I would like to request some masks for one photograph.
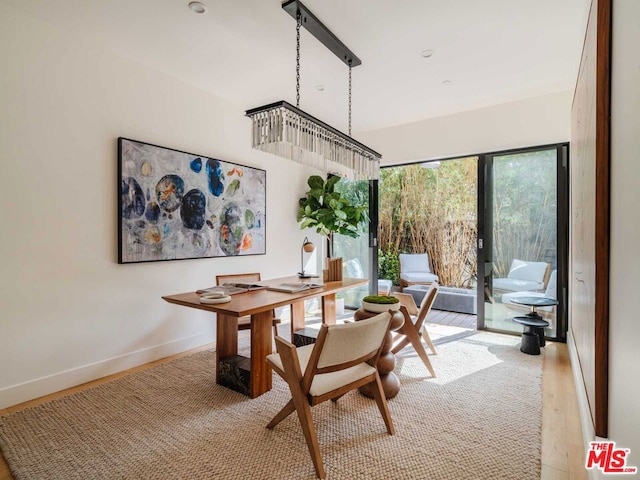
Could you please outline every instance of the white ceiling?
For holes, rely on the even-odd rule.
[[[364,62],[353,70],[353,132],[375,129],[511,101],[574,89],[590,0],[304,0],[304,4]],[[205,15],[196,15],[187,6],[190,0],[0,0],[31,13],[82,39],[89,36],[123,56],[163,72],[238,104],[242,110],[284,99],[295,104],[295,20],[281,8],[281,0],[201,0],[209,7]],[[341,130],[347,130],[347,67],[303,28],[301,55],[301,108]],[[432,48],[435,52],[430,59],[421,58],[420,51]],[[320,93],[314,86],[325,85]]]

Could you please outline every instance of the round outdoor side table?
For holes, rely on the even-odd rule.
[[[391,351],[393,344],[392,332],[401,327],[404,323],[404,315],[399,311],[395,311],[392,316],[390,327],[380,354],[376,367],[378,371],[385,396],[388,399],[395,397],[398,393],[400,389],[400,381],[393,371],[395,367],[396,361],[395,355]],[[363,320],[378,315],[379,313],[370,312],[361,308],[354,313],[354,321]],[[370,385],[366,385],[359,388],[360,393],[370,398],[374,398]]]
[[[530,313],[525,316],[518,316],[513,318],[514,322],[522,324],[524,327],[522,337],[521,352],[534,355],[540,355],[540,348],[545,346],[544,328],[549,327],[549,322],[543,319],[536,309],[537,307],[548,306],[554,306],[559,303],[556,299],[545,297],[523,296],[510,299],[512,303],[529,306],[531,309]]]

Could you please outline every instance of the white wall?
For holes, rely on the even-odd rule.
[[[640,177],[640,143],[637,138],[640,128],[640,59],[637,48],[640,43],[640,2],[629,0],[615,0],[613,4],[612,45],[611,198],[610,311],[609,389],[609,437],[620,446],[631,449],[628,465],[640,467],[640,345],[640,323],[638,303],[638,293],[640,266],[640,216],[637,209],[640,204],[640,191],[638,184]]]
[[[1,408],[212,341],[216,332],[213,315],[165,303],[160,296],[213,285],[216,274],[259,270],[266,277],[289,275],[299,270],[299,248],[306,233],[299,230],[295,217],[298,198],[307,190],[305,180],[311,172],[289,161],[250,149],[250,125],[241,108],[157,72],[117,56],[98,45],[70,35],[0,3],[0,166],[0,202],[4,217],[0,239],[2,270],[0,281],[0,404]],[[120,136],[267,169],[267,255],[122,265],[117,265],[117,157],[116,138]]]
[[[570,139],[570,118],[572,91],[560,93],[463,112],[384,129],[359,133],[357,139],[382,154],[384,165],[390,165],[422,159],[448,158],[525,147],[564,142]]]

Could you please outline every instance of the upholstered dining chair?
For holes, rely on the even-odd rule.
[[[216,275],[216,284],[220,286],[226,283],[253,283],[258,282],[262,279],[260,273],[246,273],[242,274],[238,274]],[[245,316],[243,317],[239,317],[238,322],[238,330],[249,330],[251,327],[251,316]],[[274,334],[274,338],[278,335],[277,324],[278,326],[281,322],[280,318],[275,318],[275,311],[272,322]]]
[[[297,348],[292,344],[280,337],[276,337],[277,354],[267,355],[267,362],[288,384],[292,397],[266,427],[272,429],[293,412],[297,413],[308,448],[318,477],[324,480],[325,472],[311,412],[311,407],[328,400],[336,401],[347,392],[368,384],[374,384],[374,397],[389,434],[394,435],[394,428],[376,365],[391,321],[391,314],[385,312],[365,320],[352,323],[332,325],[322,324],[316,343]]]
[[[392,293],[399,299],[401,304],[400,309],[406,319],[403,326],[398,329],[394,338],[394,342],[400,340],[392,349],[392,354],[397,354],[410,343],[432,376],[435,377],[435,372],[427,354],[421,342],[422,337],[433,354],[437,354],[434,345],[424,324],[430,310],[437,295],[439,287],[437,283],[433,282],[424,297],[419,308],[416,305],[412,295],[404,293]]]

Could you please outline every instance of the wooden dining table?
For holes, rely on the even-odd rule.
[[[275,308],[290,305],[291,311],[291,339],[296,332],[305,328],[305,300],[320,297],[322,309],[322,323],[334,324],[336,320],[336,308],[335,301],[336,293],[369,283],[368,279],[344,278],[340,281],[323,282],[324,286],[293,293],[282,292],[265,289],[254,290],[233,295],[230,302],[215,304],[200,304],[200,296],[196,291],[162,296],[169,303],[216,313],[216,382],[227,387],[255,398],[269,391],[272,385],[272,373],[266,361],[266,356],[272,353],[272,323]],[[238,317],[251,316],[250,341],[250,358],[238,355]],[[295,276],[262,281],[258,283],[267,286],[273,286],[283,283],[302,282]]]

